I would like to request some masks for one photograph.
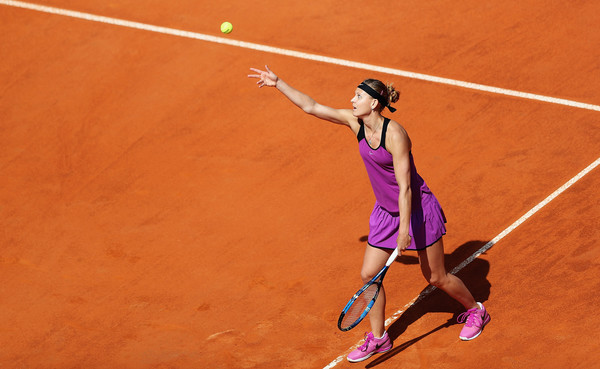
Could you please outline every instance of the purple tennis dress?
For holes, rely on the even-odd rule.
[[[357,137],[359,144],[359,151],[362,157],[375,194],[376,202],[370,218],[370,230],[368,238],[368,242],[371,246],[389,249],[396,249],[399,230],[399,189],[394,172],[392,155],[385,149],[385,140],[387,128],[390,120],[385,118],[383,125],[380,147],[374,149],[370,147],[365,137],[364,124],[360,121],[361,125]],[[438,201],[416,170],[412,154],[410,152],[412,203],[412,207],[409,233],[412,239],[408,250],[420,250],[432,245],[442,237],[446,232],[445,224],[446,220],[444,213]]]

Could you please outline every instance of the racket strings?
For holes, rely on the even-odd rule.
[[[360,294],[352,304],[342,319],[340,326],[341,329],[345,329],[352,326],[360,320],[363,313],[367,308],[370,302],[376,297],[379,287],[376,283],[372,284]]]

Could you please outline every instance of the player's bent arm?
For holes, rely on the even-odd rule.
[[[300,108],[306,113],[321,119],[326,120],[338,124],[349,126],[356,120],[350,109],[336,109],[318,103],[312,98],[306,94],[292,87],[280,78],[276,82],[276,88],[293,103]]]
[[[386,138],[386,146],[392,155],[395,175],[399,188],[399,198],[398,198],[400,222],[399,227],[399,232],[400,238],[404,236],[408,243],[403,246],[407,247],[410,242],[408,238],[412,205],[411,175],[410,158],[411,142],[405,130],[395,122],[388,127],[388,135]]]

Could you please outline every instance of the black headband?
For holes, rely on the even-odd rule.
[[[369,86],[365,83],[361,83],[358,87],[364,91],[379,102],[382,106],[387,107],[392,113],[396,111],[396,109],[390,106],[388,102],[384,97]]]

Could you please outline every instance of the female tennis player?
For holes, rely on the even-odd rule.
[[[459,317],[459,322],[465,324],[459,336],[463,340],[471,340],[477,337],[490,319],[483,305],[475,300],[471,293],[459,278],[447,272],[445,268],[442,236],[446,233],[444,213],[438,201],[416,170],[411,151],[411,141],[405,129],[398,123],[381,115],[384,108],[395,111],[390,105],[398,100],[399,92],[391,85],[386,85],[379,80],[367,79],[358,85],[351,100],[352,109],[336,109],[317,103],[314,99],[290,86],[266,66],[266,71],[250,68],[256,74],[248,74],[249,78],[257,78],[259,87],[274,87],[306,113],[327,121],[349,127],[357,138],[360,153],[363,159],[376,199],[375,205],[370,218],[370,229],[361,272],[361,277],[365,283],[375,276],[384,265],[394,249],[398,248],[400,252],[407,250],[416,250],[423,275],[429,283],[444,291],[468,310]],[[374,354],[389,351],[392,347],[392,343],[385,329],[385,290],[381,288],[380,294],[369,314],[372,332],[367,335],[363,344],[348,355],[349,362],[357,362],[365,360]]]

